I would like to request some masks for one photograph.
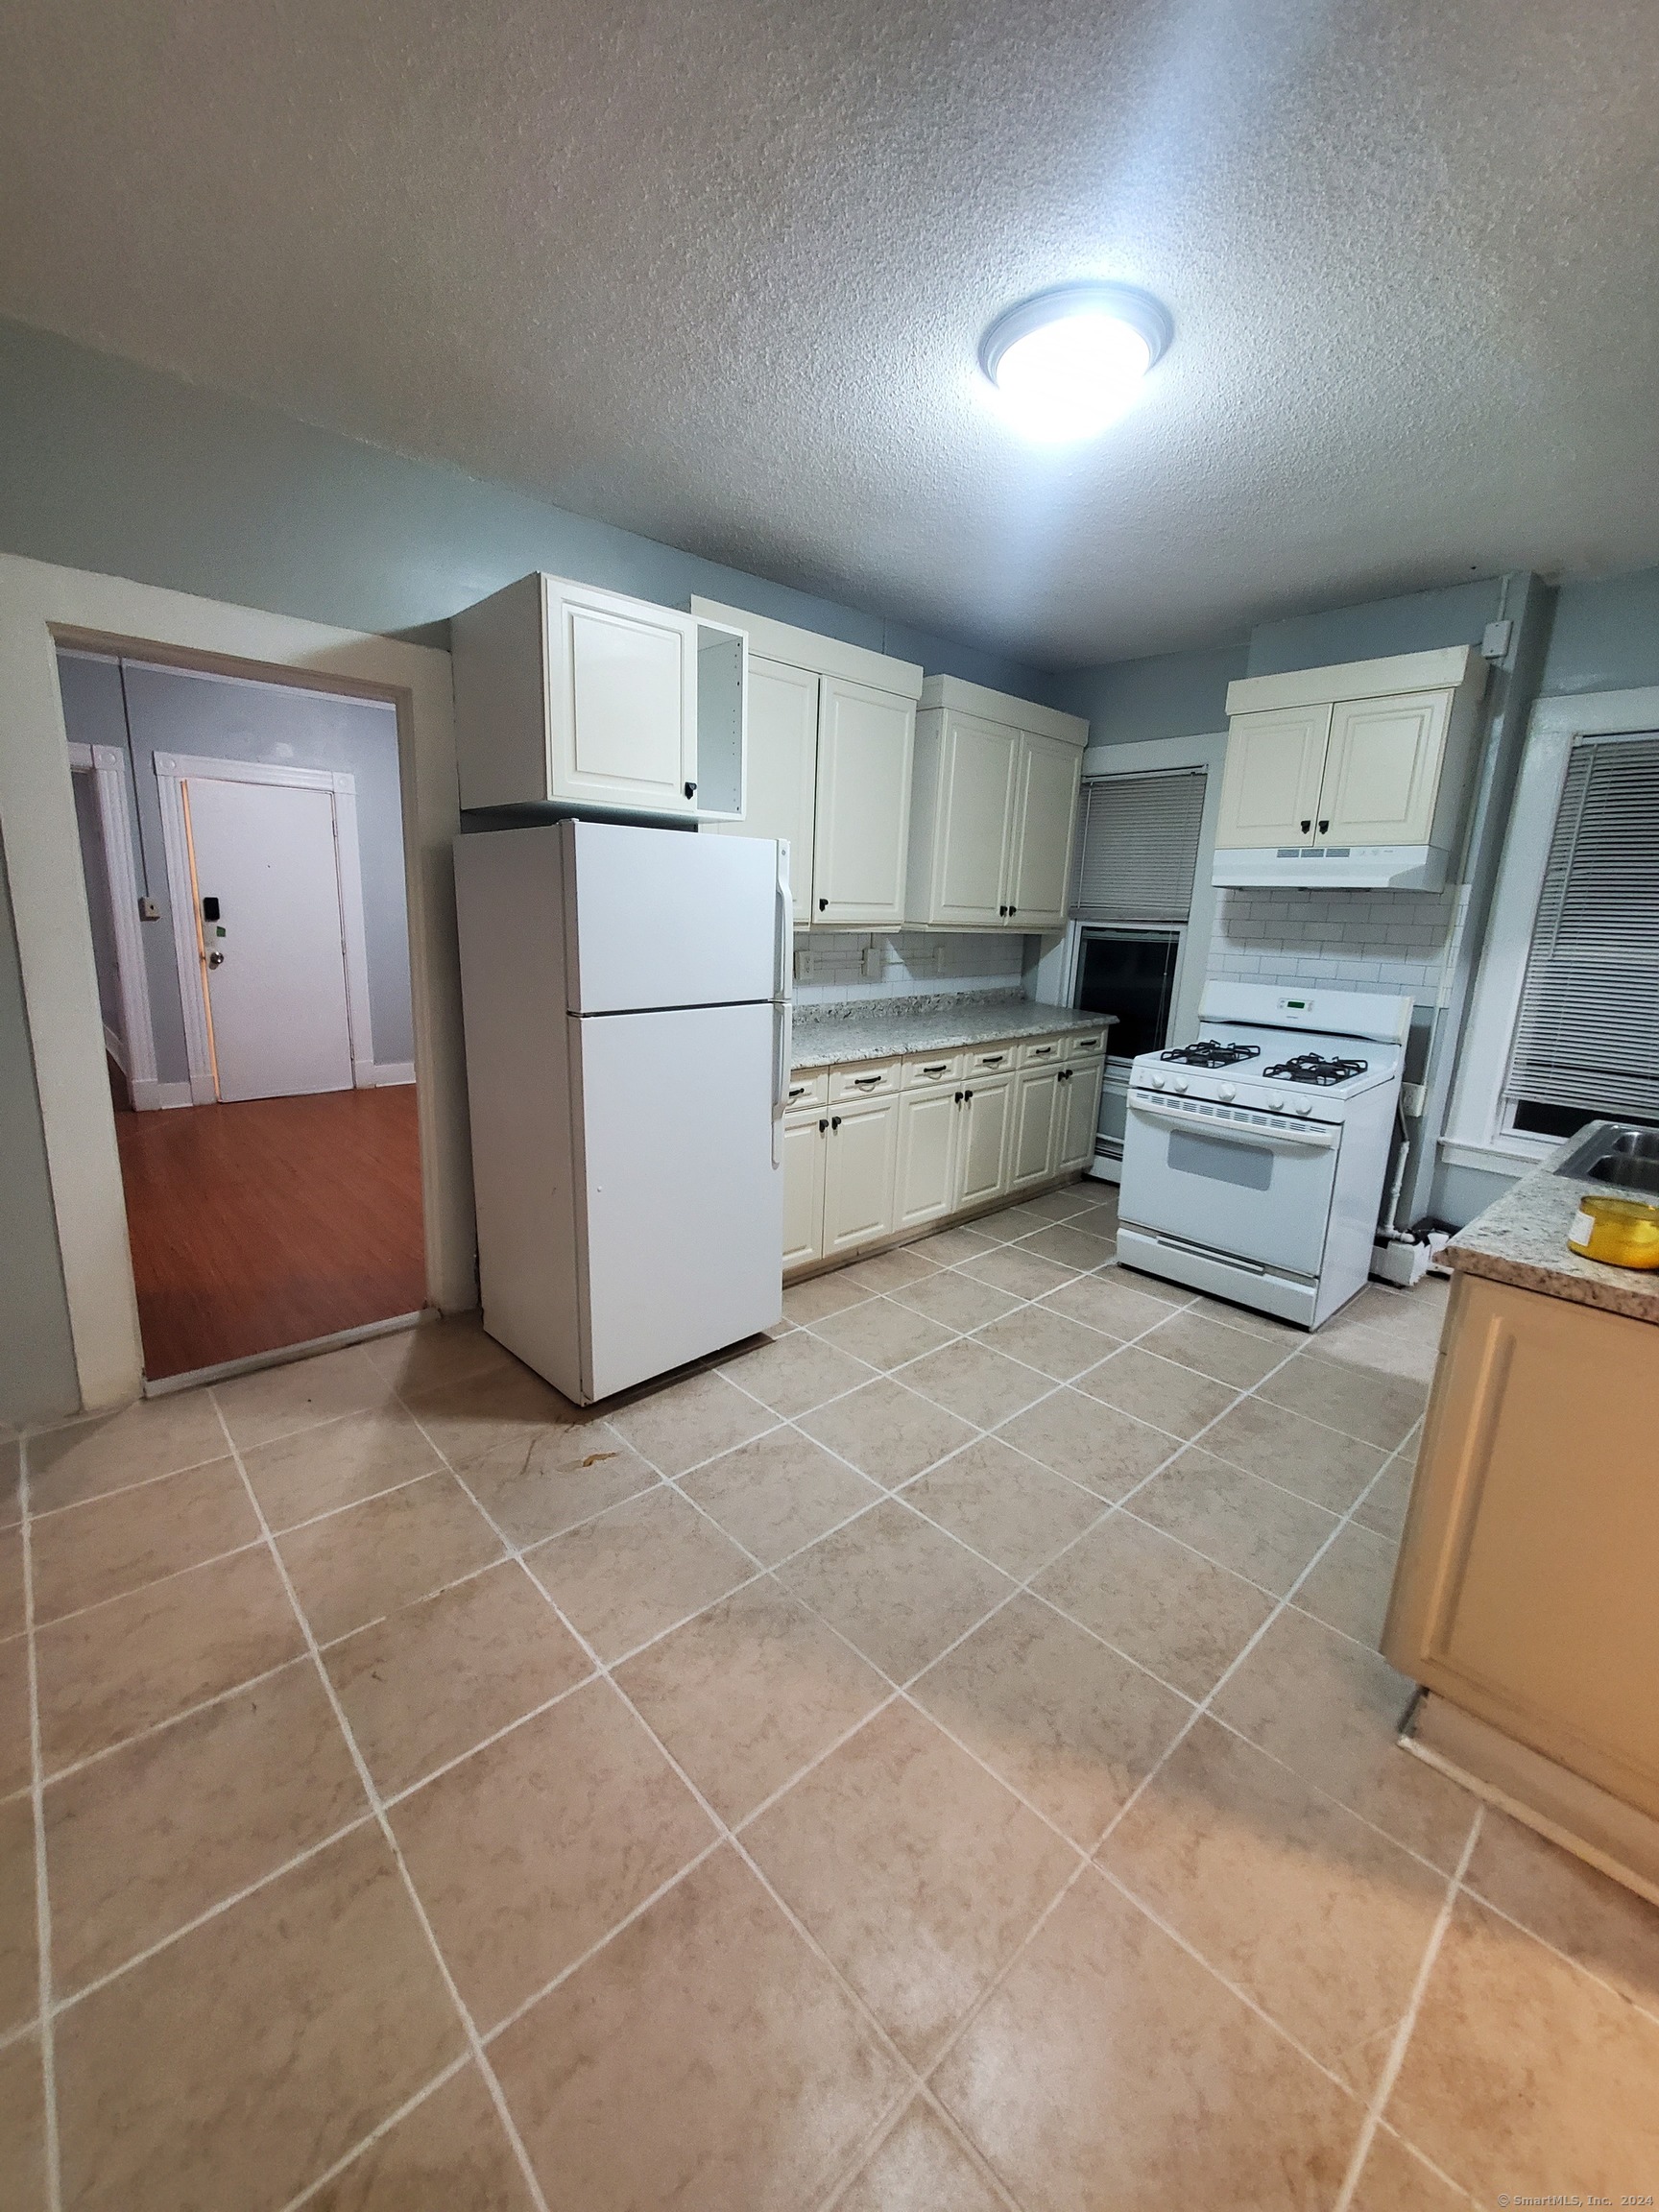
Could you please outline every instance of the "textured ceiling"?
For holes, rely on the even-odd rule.
[[[1523,565],[1564,573],[1659,561],[1659,4],[1647,0],[0,0],[0,311],[412,454],[442,459],[742,567],[1059,663],[1104,660],[1241,631],[1262,615]],[[1167,302],[1177,335],[1133,413],[1095,445],[1057,457],[1016,442],[976,373],[975,342],[996,311],[1034,288],[1088,275],[1138,282]]]

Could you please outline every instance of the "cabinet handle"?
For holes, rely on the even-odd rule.
[[[1073,1070],[1070,1069],[1064,1069],[1058,1071],[1057,1080],[1063,1082],[1072,1079]]]
[[[1329,818],[1323,818],[1319,820],[1318,827],[1320,833],[1324,834],[1328,832],[1330,828],[1330,823]]]
[[[982,1066],[989,1068],[995,1068],[1000,1065],[1005,1057],[1004,1053],[996,1055],[982,1056]]]
[[[818,910],[821,915],[830,902],[829,899],[820,899],[818,902]],[[1305,823],[1301,826],[1305,829],[1309,826]]]
[[[832,1132],[838,1132],[841,1125],[841,1117],[837,1116],[832,1116],[830,1121],[830,1127]]]
[[[974,1096],[973,1091],[969,1089],[962,1094],[962,1098],[965,1103],[971,1103]]]
[[[865,1091],[880,1084],[884,1079],[881,1075],[874,1075],[869,1077],[854,1079],[855,1087]]]
[[[930,1067],[925,1066],[922,1071],[926,1076],[936,1078],[943,1073],[944,1068],[947,1064],[941,1063]]]
[[[1017,906],[1011,904],[1007,909],[1007,915],[1011,918],[1017,915],[1018,911]]]
[[[1311,828],[1311,818],[1303,818],[1300,822],[1300,828],[1303,833],[1308,833]]]
[[[827,1132],[830,1126],[829,1119],[826,1118],[820,1119],[819,1127],[821,1135]]]
[[[954,1095],[954,1102],[958,1107],[963,1103],[964,1093],[958,1089]]]
[[[1053,1049],[1052,1046],[1033,1048],[1033,1059],[1050,1056]]]

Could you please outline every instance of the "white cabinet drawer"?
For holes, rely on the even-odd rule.
[[[793,1074],[785,1093],[785,1111],[791,1113],[821,1104],[828,1099],[829,1071],[825,1070],[800,1071]]]
[[[953,1083],[960,1079],[962,1068],[961,1052],[946,1052],[929,1057],[913,1057],[903,1062],[902,1088],[909,1089]]]
[[[1018,1063],[1022,1068],[1060,1063],[1064,1056],[1064,1046],[1061,1039],[1051,1037],[1024,1041],[1018,1046]]]
[[[963,1072],[966,1077],[994,1075],[1011,1070],[1016,1063],[1016,1048],[1012,1044],[982,1046],[972,1049],[964,1055]]]
[[[829,1094],[831,1101],[841,1102],[896,1092],[901,1088],[902,1061],[858,1064],[830,1070]]]
[[[1068,1039],[1065,1044],[1064,1057],[1068,1065],[1098,1060],[1104,1057],[1106,1031],[1094,1034],[1080,1034]]]

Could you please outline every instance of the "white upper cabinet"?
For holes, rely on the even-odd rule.
[[[1230,729],[1214,867],[1217,885],[1440,888],[1455,855],[1477,742],[1486,666],[1470,645],[1236,682],[1228,687]]]
[[[1235,715],[1231,721],[1216,836],[1218,846],[1265,847],[1305,843],[1313,834],[1334,712],[1328,705]]]
[[[667,816],[693,817],[697,810],[698,624],[690,615],[556,578],[532,574],[455,617],[451,628],[461,805],[468,808],[555,803]]]
[[[1347,701],[1334,708],[1319,804],[1318,833],[1334,844],[1419,845],[1429,841],[1449,716],[1450,697],[1443,689],[1372,700]]]
[[[908,825],[915,722],[914,703],[832,676],[821,685],[812,888],[814,920],[830,926],[866,927],[902,925],[904,913]]]
[[[1054,930],[1064,925],[1087,724],[1077,718],[949,677],[933,677],[924,685],[917,728],[915,782],[912,800],[907,919],[913,924],[942,927]]]
[[[720,825],[728,834],[789,837],[796,923],[865,928],[901,926],[904,919],[916,704],[924,679],[916,665],[708,600],[691,600],[692,618],[706,623],[745,629],[750,646],[748,691],[748,801],[742,821]]]

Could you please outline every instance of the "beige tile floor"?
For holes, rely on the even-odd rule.
[[[0,1538],[0,2196],[9,2208],[564,2212],[1290,2206],[1405,2212],[1566,2192],[1639,2195],[1659,2188],[1659,1914],[1398,1751],[1392,1734],[1408,1691],[1375,1649],[1443,1298],[1372,1288],[1316,1340],[1117,1268],[1110,1190],[1085,1185],[795,1288],[774,1339],[599,1416],[579,1413],[465,1323],[445,1324],[26,1440]]]

